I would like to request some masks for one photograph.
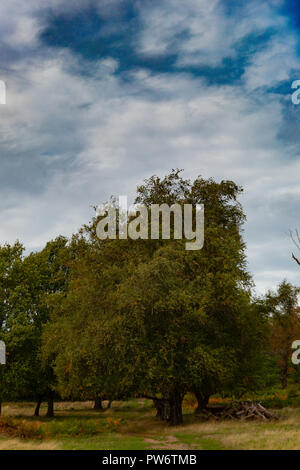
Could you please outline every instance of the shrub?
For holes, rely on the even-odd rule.
[[[105,426],[105,429],[110,431],[114,431],[114,432],[119,430],[121,423],[121,419],[117,419],[107,418],[106,420],[107,422]]]
[[[39,422],[31,422],[24,420],[19,420],[9,417],[2,417],[0,420],[0,432],[10,436],[18,437],[26,439],[34,438],[37,439],[41,439],[45,437],[45,434]]]

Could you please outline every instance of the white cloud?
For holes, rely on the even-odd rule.
[[[257,53],[252,56],[251,61],[244,74],[244,78],[247,89],[253,90],[259,87],[271,87],[282,81],[288,80],[292,80],[292,71],[300,68],[300,61],[296,54],[297,40],[292,34],[285,33],[284,37],[276,36],[266,49]]]
[[[252,33],[257,35],[265,32],[270,28],[284,28],[287,23],[286,18],[278,13],[275,7],[278,7],[278,1],[264,3],[253,0],[240,5],[241,10],[237,15],[226,15],[226,2],[219,0],[190,0],[184,3],[177,0],[167,0],[140,10],[143,21],[143,27],[140,38],[140,52],[151,55],[162,54],[169,50],[179,52],[178,66],[200,65],[219,66],[224,58],[235,57],[236,53],[235,47],[237,43]]]
[[[295,41],[290,35],[285,46],[275,35],[267,49],[255,55],[246,71],[244,85],[208,86],[203,79],[191,77],[187,74],[155,74],[141,70],[132,71],[130,82],[124,82],[114,73],[118,68],[118,62],[110,58],[89,65],[93,73],[85,76],[74,73],[80,62],[68,50],[55,51],[19,60],[11,66],[12,74],[8,76],[8,105],[0,110],[1,199],[0,208],[1,219],[0,239],[12,241],[18,237],[32,250],[60,233],[70,234],[93,215],[90,206],[107,200],[111,194],[128,194],[132,200],[137,184],[154,173],[163,175],[174,167],[185,168],[185,176],[195,177],[199,174],[218,179],[232,179],[246,188],[242,199],[248,218],[246,232],[251,270],[255,272],[260,290],[280,281],[282,276],[296,282],[297,268],[290,259],[288,229],[297,225],[297,208],[300,203],[298,187],[299,163],[297,159],[286,160],[289,150],[277,136],[284,120],[282,103],[276,95],[248,94],[248,90],[268,83],[278,67],[277,77],[288,77],[295,60]],[[170,14],[159,17],[155,8],[140,44],[148,53],[169,47],[173,31],[180,31],[185,24],[190,26],[191,40],[182,47],[181,58],[190,61],[198,55],[204,62],[214,64],[229,54],[235,41],[253,30],[256,2],[248,10],[252,23],[242,20],[238,28],[233,28],[232,20],[225,19],[215,0],[207,12],[202,1],[189,2],[189,9],[180,2],[167,1],[162,8],[172,7]],[[34,40],[35,25],[32,30],[26,21],[33,13],[24,7],[19,16],[8,28],[18,45],[23,35],[28,44]],[[264,5],[254,27],[261,31],[274,23],[274,17]],[[40,7],[40,2],[32,2],[31,6]]]

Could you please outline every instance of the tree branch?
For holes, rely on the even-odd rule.
[[[300,264],[299,258],[298,260],[292,252],[292,258],[296,261],[299,266]]]

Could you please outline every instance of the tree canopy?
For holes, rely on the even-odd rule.
[[[239,200],[243,189],[231,181],[217,181],[200,177],[192,181],[183,178],[179,169],[162,178],[153,175],[137,188],[136,202],[149,208],[154,204],[205,206],[205,236],[203,249],[187,251],[184,239],[174,238],[175,222],[171,216],[171,239],[126,239],[119,233],[112,239],[98,239],[97,225],[104,215],[97,215],[69,239],[61,236],[47,243],[41,251],[27,254],[20,242],[0,247],[0,337],[7,345],[7,366],[0,366],[1,400],[16,398],[37,399],[36,415],[42,400],[48,400],[48,416],[53,416],[53,397],[94,400],[101,405],[101,399],[123,399],[134,397],[152,397],[159,417],[174,425],[182,422],[182,400],[187,392],[196,394],[199,409],[206,406],[211,395],[220,393],[238,397],[263,385],[269,375],[268,368],[275,356],[279,367],[283,386],[288,377],[290,341],[298,330],[297,289],[284,281],[276,293],[269,293],[264,299],[256,299],[252,292],[253,282],[247,267],[243,229],[245,215]],[[192,215],[194,226],[197,212],[193,209]]]

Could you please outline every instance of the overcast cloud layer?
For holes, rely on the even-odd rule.
[[[245,188],[241,200],[247,215],[245,230],[250,268],[259,292],[273,287],[284,278],[299,285],[299,269],[291,259],[292,244],[288,234],[289,229],[300,228],[300,151],[300,108],[291,103],[291,82],[300,78],[300,8],[295,1],[173,0],[102,0],[98,1],[36,0],[2,0],[0,6],[0,78],[7,83],[7,104],[0,107],[0,154],[1,158],[0,187],[0,243],[20,239],[29,250],[39,249],[48,240],[60,234],[70,235],[93,216],[91,205],[105,201],[112,195],[127,194],[132,200],[137,184],[153,174],[162,175],[177,167],[185,169],[184,176],[193,178],[200,174],[218,180],[230,178]]]

